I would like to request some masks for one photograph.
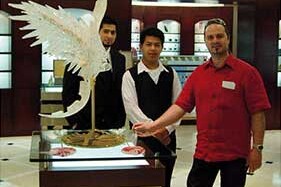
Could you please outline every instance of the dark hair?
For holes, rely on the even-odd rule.
[[[118,30],[118,26],[117,21],[112,18],[108,16],[104,16],[101,22],[99,30],[101,30],[101,29],[103,25],[103,24],[107,24],[114,25],[116,26],[116,30]]]
[[[164,40],[164,36],[163,32],[159,29],[154,27],[151,27],[147,28],[142,31],[141,30],[140,37],[140,44],[143,44],[146,36],[153,36],[159,38],[161,42],[161,43],[163,47]]]
[[[225,30],[225,34],[226,33],[228,38],[230,38],[230,33],[225,22],[223,22],[225,21],[219,18],[214,18],[209,20],[208,21],[206,25],[205,26],[204,31],[204,35],[205,37],[205,32],[208,26],[212,25],[213,24],[218,24],[223,26]]]

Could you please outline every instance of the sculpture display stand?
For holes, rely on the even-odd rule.
[[[80,186],[87,187],[92,187],[143,186],[165,186],[165,168],[159,161],[159,159],[175,159],[176,155],[162,144],[158,146],[163,146],[166,150],[165,154],[160,155],[150,150],[143,141],[138,141],[136,145],[143,147],[145,151],[137,155],[126,154],[121,151],[128,145],[133,145],[133,142],[126,139],[124,143],[116,146],[102,148],[73,146],[75,150],[72,154],[63,156],[50,154],[50,151],[54,148],[59,147],[62,143],[64,148],[68,146],[61,142],[61,136],[75,134],[85,133],[85,131],[69,130],[47,130],[45,131],[33,131],[30,156],[30,162],[39,162],[39,187],[46,187],[71,186],[76,187]]]

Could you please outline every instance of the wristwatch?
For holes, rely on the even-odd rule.
[[[253,149],[254,147],[257,151],[261,152],[263,149],[264,148],[263,145],[259,144],[258,145],[254,144],[253,145]]]

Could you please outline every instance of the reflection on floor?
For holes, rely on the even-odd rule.
[[[30,137],[8,137],[4,138],[0,138],[0,187],[38,187],[39,183],[38,164],[29,162]],[[281,130],[272,130],[270,131],[266,131],[263,155],[263,165],[261,169],[255,172],[255,174],[247,177],[247,187],[281,187]],[[192,162],[192,157],[195,145],[195,141],[196,131],[195,126],[190,125],[186,126],[180,126],[177,131],[178,145],[177,155],[178,155],[175,169],[173,174],[172,187],[184,187],[186,183],[186,177]],[[215,183],[214,187],[219,187],[220,185],[219,176]]]

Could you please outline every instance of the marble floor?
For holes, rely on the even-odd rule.
[[[38,164],[29,162],[29,153],[31,138],[26,136],[24,137],[10,137],[0,138],[0,187],[39,187],[39,181]],[[281,187],[281,130],[267,130],[265,136],[263,156],[263,164],[262,168],[255,172],[254,175],[248,175],[247,180],[246,187]],[[186,177],[192,162],[192,157],[195,145],[196,130],[194,125],[186,125],[178,127],[177,133],[178,141],[177,160],[172,180],[172,187],[185,187]],[[218,177],[213,187],[220,187],[220,181]]]

